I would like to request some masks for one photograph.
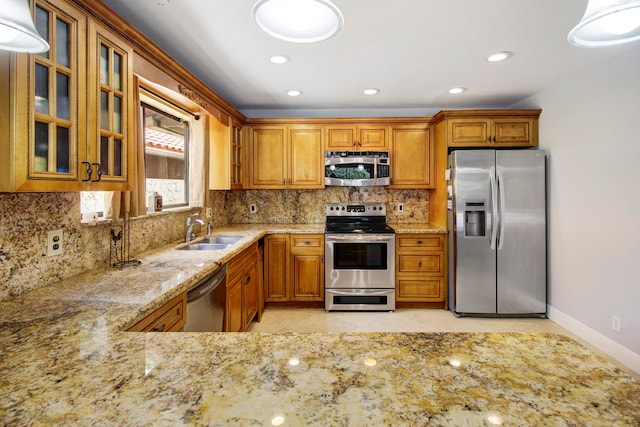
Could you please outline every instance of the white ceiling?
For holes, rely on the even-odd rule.
[[[637,46],[638,42],[615,47],[594,49],[578,48],[568,43],[565,36],[583,15],[588,0],[333,0],[343,13],[345,21],[343,31],[334,38],[315,44],[294,44],[274,39],[259,29],[252,20],[251,13],[255,0],[102,0],[109,6],[140,30],[232,105],[249,117],[377,116],[432,115],[440,109],[471,108],[506,108],[582,68],[590,67]],[[488,54],[503,50],[514,52],[512,58],[502,63],[490,63],[485,59]],[[285,54],[293,59],[287,65],[272,64],[268,58],[274,54]],[[455,86],[467,87],[467,91],[459,95],[448,95],[448,89]],[[377,96],[366,96],[361,91],[373,87],[382,90]],[[285,94],[290,89],[301,89],[304,95],[293,98]]]

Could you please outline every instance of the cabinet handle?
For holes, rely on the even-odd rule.
[[[96,172],[98,179],[96,180],[92,180],[92,182],[101,182],[102,170],[101,164],[97,163],[92,163],[92,165],[96,166]]]
[[[416,244],[422,245],[423,243],[424,242],[420,240],[416,242],[418,243]]]
[[[86,165],[86,170],[87,178],[82,180],[83,182],[87,182],[91,180],[92,172],[91,163],[87,162],[82,162],[83,165]]]
[[[151,330],[154,332],[164,332],[165,330],[166,324],[162,324],[161,326],[156,327]]]
[[[251,277],[250,273],[246,273],[246,280],[245,284],[247,284],[251,281]]]

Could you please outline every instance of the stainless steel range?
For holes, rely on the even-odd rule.
[[[363,311],[395,311],[395,237],[394,230],[386,224],[386,208],[384,203],[332,203],[326,205],[325,266],[325,310],[330,311],[344,310]]]

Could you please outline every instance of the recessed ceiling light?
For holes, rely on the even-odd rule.
[[[290,62],[291,58],[285,55],[274,55],[270,57],[270,61],[273,63],[278,64],[284,64]]]
[[[299,90],[289,90],[287,93],[288,96],[294,97],[302,95],[303,92]]]
[[[503,61],[511,57],[513,53],[505,51],[500,51],[502,52],[496,52],[488,56],[487,59],[490,62],[498,62]]]
[[[253,17],[259,27],[269,35],[282,40],[298,43],[312,43],[322,41],[335,36],[342,28],[344,21],[341,11],[329,0],[259,0],[254,6],[252,12]]]
[[[633,0],[590,0],[587,5],[585,13],[581,20],[570,32],[568,36],[569,42],[580,47],[600,47],[631,42],[640,39],[640,2]]]
[[[374,88],[364,89],[363,93],[367,95],[374,95],[379,93],[381,91],[378,89]]]
[[[459,94],[465,91],[467,89],[463,87],[456,87],[449,89],[448,93],[449,92],[451,94]]]

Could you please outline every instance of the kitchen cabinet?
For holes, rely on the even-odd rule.
[[[322,127],[318,125],[310,125],[298,124],[296,125],[260,125],[251,127],[251,152],[250,187],[254,189],[324,189],[324,149]]]
[[[34,7],[35,23],[40,32],[49,41],[51,48],[48,52],[37,54],[20,54],[3,52],[0,58],[0,96],[11,101],[1,107],[3,131],[8,132],[1,138],[0,147],[6,154],[0,162],[0,191],[49,191],[122,190],[130,188],[128,180],[133,128],[133,76],[131,64],[134,50],[93,19],[86,16],[81,10],[62,0],[37,0]]]
[[[396,234],[396,301],[410,303],[438,303],[433,306],[445,307],[446,287],[445,236],[438,234]]]
[[[435,186],[434,148],[430,136],[429,124],[425,124],[399,125],[391,125],[391,183],[390,188],[431,188]]]
[[[314,302],[324,302],[324,234],[277,234],[265,236],[265,252],[264,299],[266,303],[289,303],[285,305],[295,305],[295,303]]]
[[[187,293],[185,292],[172,299],[132,326],[127,330],[134,332],[182,332],[186,321],[186,317],[185,313],[187,302]]]
[[[477,117],[454,117],[447,120],[447,146],[452,147],[534,147],[538,145],[537,131],[538,123],[538,113],[519,115],[514,111],[501,116],[486,116],[479,113]]]
[[[210,116],[208,117],[209,139],[209,190],[239,190],[243,189],[244,157],[244,142],[242,124],[232,118],[228,118],[228,123],[223,123],[217,118]]]
[[[326,124],[325,130],[327,145],[327,150],[350,151],[373,150],[389,150],[389,127],[385,124],[360,124],[356,125],[346,124]]]
[[[258,248],[257,243],[242,251],[243,252],[233,258],[227,265],[227,295],[225,307],[225,326],[224,330],[228,332],[237,332],[246,331],[251,323],[258,313],[259,307],[258,285],[260,280],[257,270],[258,266]]]

